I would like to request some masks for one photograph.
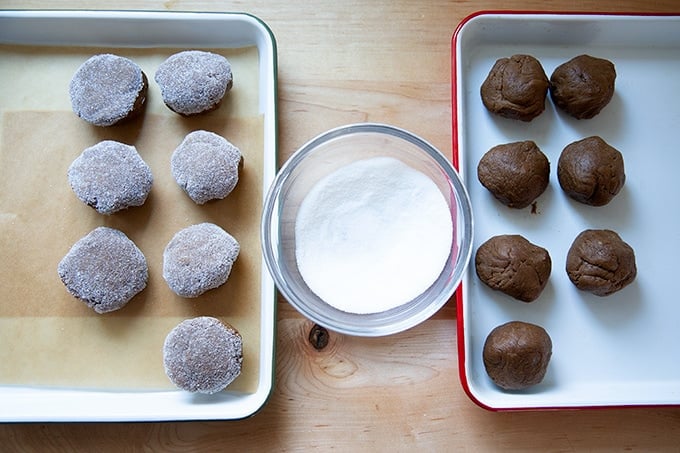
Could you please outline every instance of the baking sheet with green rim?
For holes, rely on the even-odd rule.
[[[50,49],[88,47],[98,52],[108,48],[128,48],[131,52],[155,48],[228,49],[256,47],[258,55],[257,96],[253,98],[252,113],[261,118],[263,135],[257,139],[262,145],[260,191],[262,199],[276,171],[276,73],[276,42],[267,25],[254,16],[238,13],[187,13],[100,11],[2,11],[0,15],[0,45],[40,47],[49,53]],[[259,305],[255,322],[259,332],[259,346],[254,355],[258,369],[253,385],[239,391],[226,390],[216,395],[194,395],[174,389],[129,389],[125,390],[31,385],[0,385],[0,397],[3,402],[0,412],[0,420],[8,422],[61,421],[137,421],[238,419],[252,415],[265,404],[273,387],[276,304],[274,287],[263,263],[259,247],[245,261],[259,268]],[[259,222],[252,229],[259,231]],[[29,105],[35,99],[25,99]],[[54,366],[60,366],[56,356]],[[18,114],[12,110],[7,116]],[[190,126],[200,126],[200,121]]]

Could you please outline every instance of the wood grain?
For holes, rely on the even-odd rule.
[[[331,333],[328,347],[318,352],[307,340],[311,324],[280,298],[278,305],[278,331],[275,387],[268,404],[255,416],[242,421],[128,424],[0,424],[0,451],[218,451],[375,450],[490,451],[595,451],[608,450],[680,451],[680,408],[643,408],[548,412],[492,413],[479,408],[465,396],[458,377],[455,306],[451,302],[430,320],[406,332],[385,338],[361,339]],[[670,12],[680,10],[676,0],[466,1],[321,1],[292,2],[283,0],[227,1],[141,1],[123,0],[107,6],[94,0],[0,0],[0,8],[101,8],[169,10],[246,11],[261,17],[272,28],[278,43],[279,70],[280,158],[281,163],[302,143],[328,128],[354,121],[374,121],[395,124],[422,135],[446,153],[451,153],[450,58],[451,35],[459,21],[474,11],[483,9]]]

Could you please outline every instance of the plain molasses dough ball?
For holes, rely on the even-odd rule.
[[[190,298],[198,296],[211,289],[219,287],[227,281],[234,263],[239,255],[240,247],[236,239],[217,225],[205,222],[185,228],[176,233],[164,250],[163,259],[163,276],[169,286],[177,295]]]
[[[511,321],[493,329],[487,337],[483,349],[483,362],[488,375],[496,385],[507,390],[520,390],[538,384],[543,381],[552,355],[552,340],[544,328],[534,324],[518,321]]]
[[[69,93],[73,111],[81,118],[90,123],[97,126],[110,126],[138,115],[144,110],[148,88],[148,81],[146,76],[139,66],[130,59],[111,54],[99,54],[91,57],[80,66],[72,78],[69,87]]]
[[[211,200],[225,198],[237,185],[239,178],[239,170],[242,166],[243,159],[240,150],[224,138],[214,133],[202,130],[189,133],[174,152],[171,158],[171,171],[176,181],[192,200],[198,204],[203,204]]]
[[[179,388],[191,392],[211,394],[221,391],[234,381],[241,374],[243,355],[243,343],[241,335],[234,327],[215,318],[206,316],[185,320],[178,324],[166,337],[163,348],[164,369],[169,379]]]
[[[486,188],[502,203],[512,208],[521,209],[528,206],[545,191],[549,182],[550,164],[546,156],[533,141],[524,141],[498,145],[492,148],[483,156],[478,164],[477,171],[479,181]]]
[[[551,259],[547,250],[530,242],[521,235],[499,235],[489,239],[478,248],[475,258],[476,272],[481,281],[491,288],[502,292],[514,298],[524,302],[531,302],[537,299],[547,284],[551,271]]]
[[[75,297],[83,301],[97,313],[104,313],[120,309],[146,287],[148,279],[148,269],[146,260],[142,252],[122,231],[107,227],[98,227],[75,243],[58,265],[58,273],[67,290]]]
[[[225,95],[232,88],[233,82],[232,68],[229,61],[221,55],[209,52],[194,50],[178,52],[166,59],[158,68],[155,74],[155,79],[161,90],[161,95],[165,104],[173,111],[184,116],[191,116],[211,111],[217,108]]]
[[[559,183],[566,194],[573,199],[582,203],[593,206],[602,206],[607,204],[619,193],[625,182],[624,160],[621,153],[598,136],[593,136],[571,143],[565,147],[559,158],[557,171]]]
[[[153,182],[153,178],[150,168],[142,159],[135,147],[111,140],[106,140],[84,150],[79,157],[74,160],[70,166],[67,173],[69,182],[76,196],[83,202],[101,214],[109,215],[129,207],[140,206],[144,204],[150,192]]]
[[[634,250],[614,231],[589,229],[584,231],[578,235],[572,244],[567,254],[566,269],[569,278],[578,289],[590,292],[598,296],[607,296],[620,290],[631,283],[635,279],[637,272]]]
[[[532,120],[544,111],[549,82],[547,77],[539,61],[530,55],[514,55],[508,58],[502,58],[496,61],[481,87],[481,95],[484,106],[491,112],[510,119],[517,119],[527,122]]]
[[[585,55],[580,55],[562,64],[555,69],[550,78],[550,92],[553,102],[562,110],[577,119],[590,119],[597,115],[612,99],[615,87],[616,72],[614,64],[608,60]]]

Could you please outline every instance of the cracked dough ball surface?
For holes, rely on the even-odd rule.
[[[527,122],[532,120],[543,112],[545,108],[545,102],[549,85],[549,81],[539,61],[532,56],[519,54],[497,60],[493,66],[481,87],[481,95],[484,106],[491,112],[506,118],[515,119]]]
[[[512,208],[521,209],[528,206],[545,191],[549,183],[550,169],[550,164],[546,156],[533,141],[522,141],[498,145],[487,151],[478,163],[477,172],[479,181],[500,202]]]
[[[619,193],[626,180],[623,155],[598,136],[592,136],[566,145],[559,158],[557,171],[559,184],[566,194],[573,199],[582,203],[593,206],[605,206]]]
[[[578,289],[590,292],[598,296],[607,296],[620,290],[633,282],[637,274],[637,270],[634,251],[632,247],[628,244],[614,231],[589,229],[582,232],[576,237],[567,254],[566,269],[569,278]]]
[[[521,235],[499,235],[489,239],[478,248],[475,258],[475,264],[476,272],[481,281],[491,288],[502,292],[514,298],[524,302],[531,302],[537,299],[547,284],[551,271],[551,259],[547,250],[530,242]]]
[[[493,329],[487,337],[483,349],[483,362],[488,375],[496,385],[507,390],[520,390],[538,384],[544,380],[552,354],[552,340],[544,328],[534,324],[518,321],[511,321]]]
[[[562,64],[555,69],[550,78],[550,94],[554,104],[576,119],[590,119],[597,115],[611,100],[614,95],[616,74],[615,66],[611,61],[586,55],[580,55]]]

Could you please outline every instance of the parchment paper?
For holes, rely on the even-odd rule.
[[[68,82],[80,63],[101,50],[0,47],[0,105],[2,109],[0,136],[0,248],[3,260],[0,270],[0,384],[110,389],[173,389],[162,366],[162,344],[168,332],[183,319],[203,315],[215,316],[233,325],[244,337],[243,373],[228,389],[247,392],[256,389],[259,373],[261,251],[259,241],[259,227],[262,203],[263,118],[257,114],[258,49],[216,51],[230,58],[235,76],[234,88],[216,112],[188,119],[172,113],[164,106],[153,78],[155,67],[177,49],[105,49],[109,52],[129,57],[141,65],[150,81],[149,103],[145,116],[124,125],[102,128],[91,126],[69,111]],[[144,252],[149,266],[148,287],[117,312],[99,315],[68,294],[57,273],[57,264],[78,239],[100,225],[119,228]],[[134,145],[151,168],[155,180],[146,204],[105,217],[81,202],[70,189],[66,174],[68,166],[86,148],[106,138]],[[162,251],[174,234],[186,226],[207,221],[216,223],[238,239],[242,250],[226,284],[192,300],[174,295],[162,277]],[[198,206],[181,190],[170,173],[170,155],[188,132],[202,128],[222,135],[242,150],[244,165],[237,188],[225,199]],[[38,98],[43,97],[41,112],[36,110]],[[15,63],[7,70],[7,61]]]

